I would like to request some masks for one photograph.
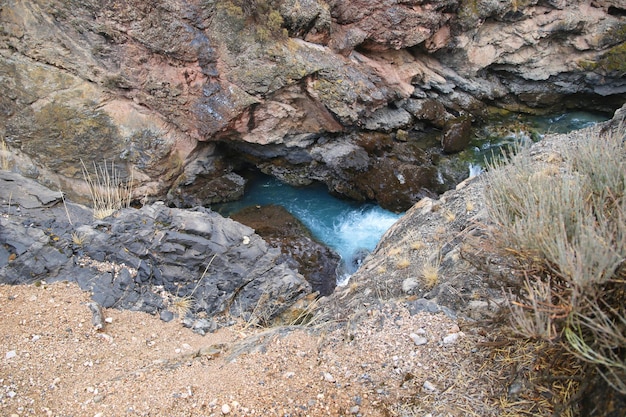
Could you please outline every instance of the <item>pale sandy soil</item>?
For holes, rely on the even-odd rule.
[[[434,315],[423,313],[412,316],[399,304],[370,307],[361,318],[341,325],[331,323],[313,328],[281,327],[266,329],[247,328],[244,323],[203,336],[193,333],[176,320],[166,323],[149,314],[111,309],[103,312],[110,322],[100,333],[92,327],[92,314],[86,304],[90,297],[72,284],[59,283],[39,286],[0,286],[0,416],[217,416],[225,414],[240,416],[330,416],[351,415],[374,416],[501,415],[501,398],[506,392],[507,382],[493,373],[488,350],[479,344],[486,339],[470,328],[461,330],[456,322],[441,313]],[[427,343],[419,346],[413,341],[418,336],[426,337]]]

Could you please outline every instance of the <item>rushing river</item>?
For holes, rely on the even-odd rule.
[[[596,123],[608,120],[610,116],[605,114],[576,111],[555,115],[545,116],[511,115],[495,120],[478,133],[466,151],[460,153],[458,157],[466,162],[469,167],[469,175],[473,176],[481,172],[486,162],[501,155],[502,151],[514,144],[522,142],[539,141],[545,134],[554,133],[565,133],[591,126]]]
[[[374,204],[364,204],[337,198],[329,194],[325,185],[320,184],[298,188],[285,184],[272,177],[259,175],[249,181],[244,198],[238,201],[218,205],[214,209],[223,215],[227,216],[249,206],[274,204],[283,206],[306,226],[317,240],[334,249],[341,257],[343,263],[338,281],[340,283],[356,270],[355,260],[365,253],[373,250],[382,236],[401,215],[385,210]]]
[[[357,267],[354,261],[362,258],[363,253],[372,251],[384,233],[402,216],[385,210],[374,204],[364,204],[336,198],[329,194],[326,187],[320,184],[307,187],[296,188],[283,183],[271,177],[259,174],[248,182],[244,198],[239,201],[217,205],[212,208],[226,216],[250,206],[276,204],[284,207],[307,226],[316,239],[335,250],[342,258],[343,263],[338,281],[339,284],[346,282],[350,274],[354,273]],[[563,133],[588,126],[599,121],[607,120],[609,116],[580,112],[573,112],[565,114],[547,117],[511,116],[495,122],[486,129],[482,136],[473,141],[469,149],[457,156],[469,166],[470,174],[480,173],[485,160],[498,153],[501,148],[516,142],[528,140],[538,141],[545,133]]]

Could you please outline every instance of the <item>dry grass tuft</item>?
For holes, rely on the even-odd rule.
[[[10,168],[10,152],[6,143],[3,139],[1,142],[0,140],[0,170],[3,170],[8,171]]]
[[[398,259],[396,263],[396,268],[399,269],[404,269],[408,268],[411,264],[411,260],[405,257],[401,257],[403,258]]]
[[[82,234],[77,232],[72,232],[71,235],[72,241],[75,245],[80,246],[81,246],[84,244],[85,240],[85,235]]]
[[[417,251],[421,250],[425,247],[425,243],[423,241],[419,241],[415,240],[417,241],[412,241],[410,244],[410,248],[415,251]]]
[[[390,249],[389,249],[387,253],[389,257],[394,257],[402,253],[402,248],[399,246],[397,246]]]
[[[440,276],[440,270],[441,258],[438,252],[424,262],[421,271],[421,275],[423,286],[428,290],[433,288],[439,282]]]
[[[456,214],[448,210],[445,210],[443,213],[444,220],[448,223],[449,223],[453,222],[456,218]]]
[[[104,219],[119,210],[130,206],[132,195],[132,177],[126,181],[122,181],[112,161],[109,167],[106,161],[100,166],[93,164],[94,172],[90,173],[83,161],[81,159],[84,180],[88,184],[93,206],[93,214],[95,219]]]
[[[176,296],[171,299],[171,305],[180,318],[184,318],[192,310],[195,305],[195,301],[192,296],[186,296],[182,297]]]

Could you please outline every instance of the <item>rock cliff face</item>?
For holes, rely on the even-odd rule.
[[[360,200],[373,199],[394,210],[404,210],[424,195],[447,188],[436,175],[436,158],[419,143],[428,133],[442,138],[443,151],[454,152],[467,144],[470,123],[481,123],[493,108],[538,112],[577,106],[612,112],[626,99],[625,67],[626,7],[624,0],[414,0],[410,1],[334,0],[222,0],[32,1],[4,0],[0,12],[0,132],[14,154],[14,165],[24,174],[80,195],[84,190],[79,161],[115,161],[123,177],[132,173],[136,196],[166,196],[173,205],[190,206],[237,198],[246,182],[233,171],[249,163],[294,185],[323,180],[332,192]]]

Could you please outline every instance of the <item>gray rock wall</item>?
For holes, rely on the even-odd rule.
[[[62,280],[75,281],[85,290],[92,292],[94,300],[104,307],[126,308],[154,313],[166,310],[176,312],[175,299],[189,298],[192,302],[191,313],[204,313],[210,317],[227,314],[248,317],[253,313],[259,318],[270,320],[312,289],[304,278],[286,263],[278,249],[272,248],[250,228],[205,209],[185,210],[170,208],[161,203],[146,205],[140,209],[126,208],[103,220],[93,220],[91,210],[68,201],[62,204],[61,195],[17,174],[0,171],[0,283],[16,284],[40,281],[52,282]]]

